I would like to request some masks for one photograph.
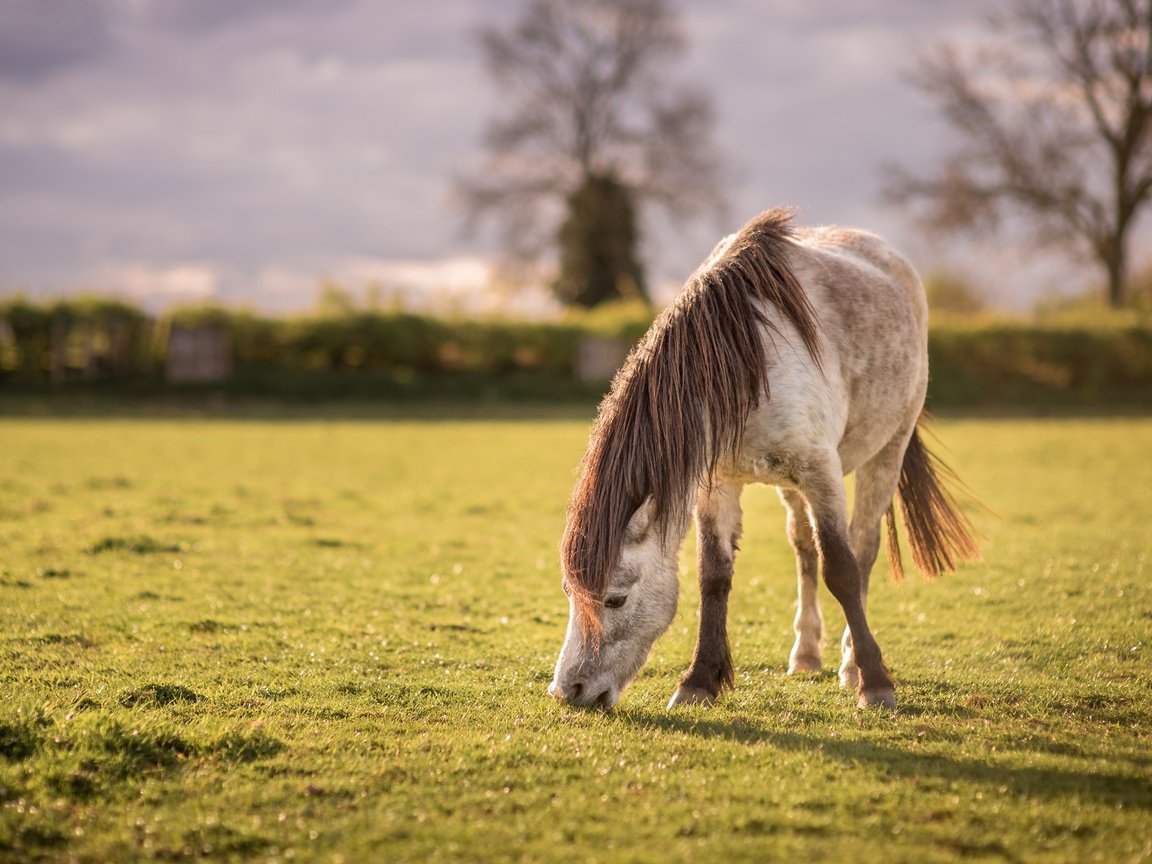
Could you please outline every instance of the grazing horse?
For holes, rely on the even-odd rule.
[[[751,481],[775,485],[787,511],[787,533],[796,556],[799,600],[789,672],[819,670],[825,633],[817,600],[818,568],[848,621],[842,642],[841,686],[855,690],[859,706],[895,706],[894,687],[865,616],[869,577],[880,545],[882,519],[887,514],[889,555],[894,577],[902,573],[892,505],[898,496],[915,563],[925,574],[934,575],[979,555],[969,524],[942,487],[939,467],[918,434],[928,377],[926,300],[920,280],[907,261],[873,234],[840,228],[794,229],[789,210],[766,211],[720,243],[630,354],[600,408],[570,503],[561,549],[564,589],[570,600],[570,620],[549,693],[571,705],[612,707],[645,662],[655,641],[673,621],[678,597],[677,559],[694,512],[697,526],[700,600],[699,634],[690,666],[668,705],[710,703],[735,679],[727,637],[727,605],[741,525],[740,490]],[[852,520],[848,518],[843,476],[857,474]]]

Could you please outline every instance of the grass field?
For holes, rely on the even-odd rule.
[[[897,713],[859,712],[830,672],[793,681],[785,676],[795,578],[781,508],[770,489],[749,489],[731,624],[738,687],[713,709],[662,709],[690,655],[696,611],[691,548],[684,555],[681,613],[614,713],[574,711],[554,703],[544,693],[567,620],[555,553],[566,499],[587,431],[587,421],[347,421],[0,419],[0,860],[518,861],[1143,861],[1152,858],[1152,431],[1151,420],[947,421],[937,427],[949,460],[994,514],[972,514],[985,535],[986,562],[936,582],[875,580],[870,618],[899,686]],[[840,615],[826,599],[825,614],[836,633]],[[836,668],[834,637],[824,661]]]

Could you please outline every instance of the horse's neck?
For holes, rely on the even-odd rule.
[[[665,555],[673,556],[677,555],[689,531],[695,510],[695,495],[677,512],[664,513],[654,526],[661,540],[662,550]]]

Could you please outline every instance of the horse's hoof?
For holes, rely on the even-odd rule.
[[[714,702],[716,697],[704,689],[682,684],[677,687],[667,706],[667,711],[682,705],[700,705],[706,707],[711,706]]]
[[[811,673],[820,672],[822,668],[822,663],[821,658],[817,655],[795,655],[790,660],[787,674],[792,675],[798,673]]]
[[[853,666],[841,667],[839,674],[839,679],[841,688],[855,691],[859,689],[860,672],[858,666],[852,665]]]
[[[866,708],[875,707],[893,710],[896,708],[896,703],[894,691],[891,687],[880,687],[869,690],[866,690],[860,693],[858,700],[858,708]]]

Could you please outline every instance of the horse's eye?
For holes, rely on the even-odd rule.
[[[628,594],[623,594],[621,595],[615,595],[607,597],[604,602],[604,607],[615,609],[624,606],[628,598]]]

